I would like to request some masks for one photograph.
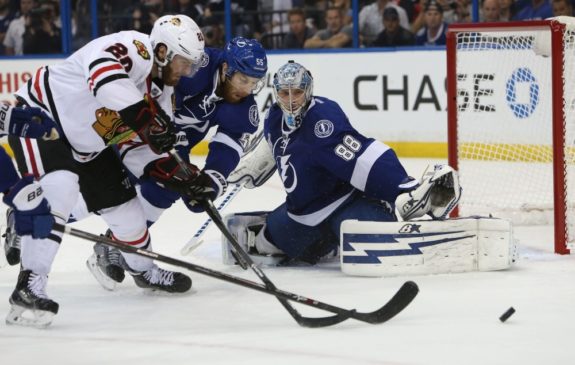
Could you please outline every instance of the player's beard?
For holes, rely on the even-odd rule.
[[[167,66],[164,66],[162,70],[162,79],[165,85],[170,86],[176,86],[179,81],[181,77],[181,75],[175,75],[171,67]]]
[[[229,80],[225,80],[227,81],[224,81],[220,88],[221,92],[221,96],[223,97],[226,102],[233,103],[238,103],[242,101],[246,96],[234,88],[231,84]]]

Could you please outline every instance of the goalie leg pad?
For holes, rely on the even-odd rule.
[[[509,221],[494,218],[472,217],[441,221],[390,222],[362,222],[354,220],[347,220],[342,223],[340,240],[341,266],[343,272],[349,275],[383,277],[406,275],[432,274],[500,270],[508,268],[516,260],[517,248],[512,233],[512,227]]]
[[[236,239],[240,245],[250,256],[256,264],[262,264],[268,266],[278,266],[285,258],[283,252],[268,241],[264,234],[266,223],[267,212],[250,212],[248,213],[236,213],[228,215],[224,218],[224,222],[230,232]],[[226,237],[222,235],[222,247],[223,263],[227,265],[235,265],[236,261],[232,254],[233,247]]]

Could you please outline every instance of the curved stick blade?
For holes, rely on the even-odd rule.
[[[407,307],[417,295],[419,291],[419,289],[416,283],[412,281],[406,281],[394,296],[382,307],[374,312],[366,313],[356,313],[351,316],[352,318],[373,324],[378,324],[383,323],[393,318]]]

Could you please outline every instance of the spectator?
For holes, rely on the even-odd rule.
[[[553,16],[573,16],[573,8],[572,4],[570,0],[552,0],[552,4]]]
[[[148,8],[140,5],[135,7],[132,12],[131,23],[127,29],[134,30],[144,33],[149,34],[151,31],[154,23],[151,19],[150,14]]]
[[[517,3],[513,0],[499,0],[500,14],[500,21],[511,21],[517,12]]]
[[[20,16],[12,21],[8,27],[3,43],[6,55],[23,55],[23,36],[26,30],[26,18],[31,9],[36,6],[36,0],[20,0]]]
[[[10,23],[14,18],[14,14],[10,10],[10,0],[0,0],[0,55],[4,55],[5,53],[3,42]]]
[[[382,17],[385,8],[395,8],[399,16],[400,26],[406,29],[410,29],[409,20],[406,11],[389,0],[377,0],[372,3],[363,7],[359,14],[359,32],[361,36],[363,44],[370,45],[375,39],[384,29],[384,23]]]
[[[329,3],[329,7],[333,7],[338,8],[342,10],[343,18],[343,23],[344,25],[348,25],[352,23],[353,19],[352,15],[353,13],[351,6],[351,0],[330,0]]]
[[[430,0],[425,4],[423,18],[424,26],[416,35],[416,45],[446,45],[446,35],[447,25],[443,20],[443,9],[439,3],[435,0]]]
[[[397,10],[393,7],[389,7],[384,10],[383,15],[384,30],[380,32],[377,38],[371,45],[375,47],[388,47],[407,46],[416,44],[414,34],[400,25],[399,14]]]
[[[201,28],[203,34],[205,39],[205,45],[210,47],[219,48],[223,48],[225,43],[225,36],[224,27],[222,23],[218,21],[217,17],[212,16],[205,19],[205,26]]]
[[[532,0],[529,4],[517,13],[517,15],[512,19],[517,20],[540,20],[548,18],[553,16],[553,13],[551,5],[550,0]]]
[[[45,0],[40,3],[40,5],[32,9],[29,13],[26,19],[26,29],[23,36],[23,54],[41,54],[62,53],[62,45],[61,32],[54,22],[55,18],[57,4],[50,0]]]
[[[326,28],[318,31],[315,35],[304,43],[304,48],[333,48],[350,47],[352,44],[353,30],[352,25],[344,26],[343,23],[343,13],[341,9],[332,7],[327,9],[325,17]]]
[[[311,28],[306,25],[305,14],[303,10],[299,8],[295,8],[288,11],[289,32],[285,36],[282,43],[282,48],[287,49],[300,49],[304,47],[305,41],[312,37],[315,33],[314,29]]]
[[[500,21],[500,7],[499,0],[484,0],[481,6],[482,20],[484,22],[496,22]]]
[[[188,16],[194,20],[200,26],[205,25],[203,24],[204,8],[204,1],[198,0],[177,0],[170,10],[173,14],[183,14]]]

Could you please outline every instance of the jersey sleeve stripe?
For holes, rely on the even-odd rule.
[[[363,191],[364,191],[366,186],[368,177],[372,167],[375,163],[377,159],[387,151],[390,147],[382,143],[377,141],[373,141],[359,157],[357,158],[350,182],[355,187]]]
[[[240,144],[224,133],[218,132],[212,137],[211,142],[211,143],[218,142],[216,143],[221,143],[231,148],[237,152],[239,157],[240,157],[244,154],[243,149]]]
[[[97,94],[98,89],[106,84],[116,80],[123,79],[128,79],[129,77],[127,74],[123,73],[121,74],[115,74],[108,76],[97,82],[94,88],[93,89],[93,93],[95,97]]]
[[[118,63],[118,60],[117,60],[113,58],[101,58],[97,59],[91,63],[90,62],[89,68],[90,73],[94,67],[104,62],[111,62]]]
[[[43,96],[42,91],[40,87],[40,77],[42,68],[39,68],[36,73],[34,83],[34,89],[37,95],[38,100],[43,104]]]
[[[115,70],[123,70],[123,67],[119,64],[115,64],[111,65],[108,65],[100,68],[95,71],[90,77],[89,82],[89,86],[91,90],[94,86],[94,83],[97,78],[104,73]]]

